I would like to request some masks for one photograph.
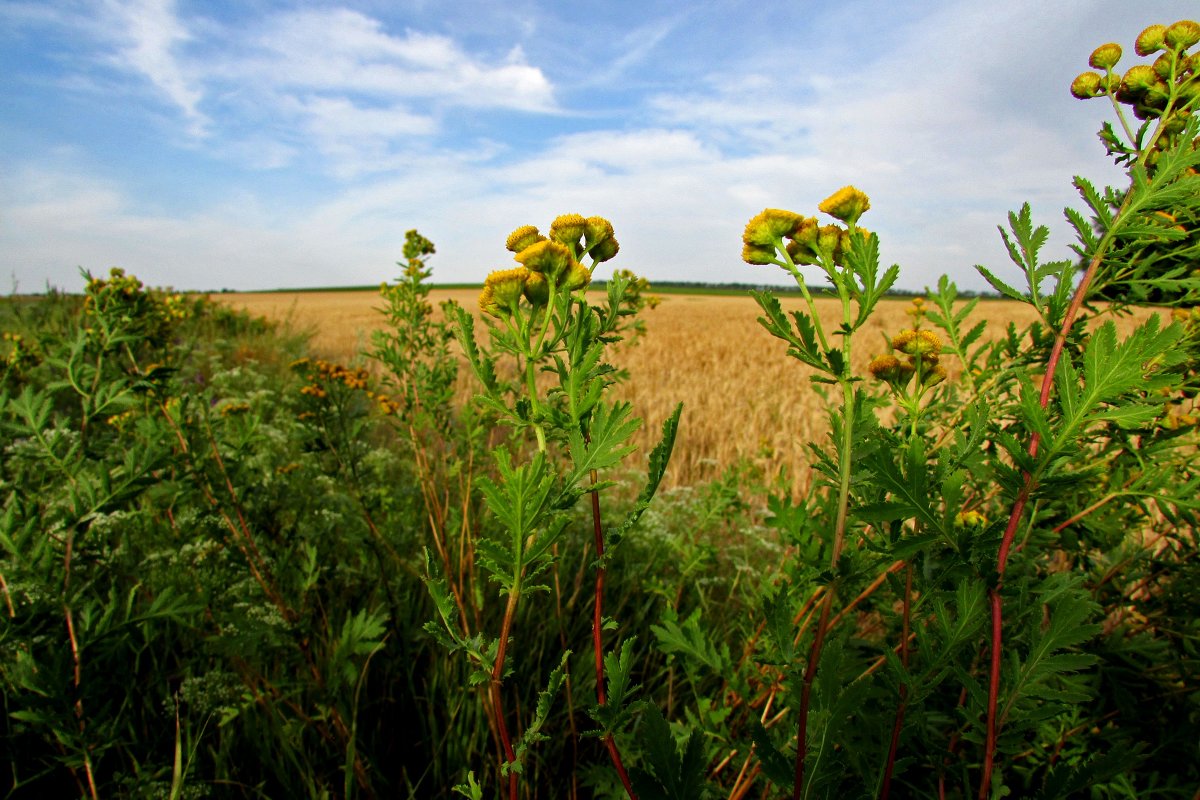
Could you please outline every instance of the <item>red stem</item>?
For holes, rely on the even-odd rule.
[[[834,591],[826,591],[814,640],[809,657],[809,661],[804,674],[800,706],[798,714],[797,751],[795,762],[793,800],[799,800],[802,791],[807,747],[807,721],[810,704],[812,684],[815,677],[828,627],[828,622],[833,600]]]
[[[979,800],[987,800],[994,768],[997,734],[997,714],[1003,642],[1001,589],[1008,558],[1023,511],[1033,486],[1033,476],[1025,471],[1023,485],[1014,503],[998,553],[997,564],[997,583],[990,591],[992,626],[987,721],[983,772],[978,796]],[[1076,320],[1088,290],[1102,260],[1103,247],[1093,257],[1073,296],[1050,353],[1042,383],[1039,402],[1042,409],[1047,406],[1056,372],[1067,337]],[[1037,456],[1041,437],[1035,432],[1031,436],[1028,452],[1031,459]],[[1125,211],[1123,206],[1118,215]]]
[[[501,684],[508,640],[516,607],[519,587],[514,587],[509,596],[498,643],[498,648],[491,678],[491,690],[494,713],[503,751],[507,762],[511,765],[516,761],[515,754],[505,720],[501,690]],[[510,768],[508,785],[509,800],[518,800],[518,777],[516,772]]]
[[[598,565],[595,586],[593,629],[593,645],[595,661],[597,702],[601,706],[606,705],[605,677],[602,634],[604,588],[607,570],[603,560],[605,551],[603,530],[598,491],[590,492],[593,521],[594,539]],[[604,742],[615,769],[630,800],[637,800],[629,778],[613,736],[610,732],[605,737]],[[591,477],[594,485],[597,476],[594,471]]]
[[[885,771],[879,796],[881,800],[887,800],[890,792],[890,783],[892,778],[899,740],[905,714],[908,691],[907,682],[902,682],[899,689],[899,701],[896,713]],[[911,601],[913,573],[911,564],[906,564],[905,590],[903,600],[902,635],[900,655],[902,664],[906,670],[909,664],[909,644],[911,613]]]

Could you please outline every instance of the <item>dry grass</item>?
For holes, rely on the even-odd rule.
[[[688,485],[713,479],[729,466],[744,461],[760,467],[768,478],[786,471],[796,489],[805,486],[808,477],[806,444],[826,435],[828,421],[807,368],[785,355],[785,344],[769,335],[755,322],[760,311],[750,296],[664,295],[660,306],[644,314],[647,335],[634,346],[621,348],[612,360],[630,372],[630,381],[619,388],[617,395],[634,403],[635,412],[647,422],[640,435],[643,451],[654,442],[661,422],[682,399],[685,409],[668,480],[670,485]],[[381,324],[377,291],[215,295],[213,299],[313,332],[313,348],[328,357],[349,363],[370,342],[370,332]],[[886,299],[855,342],[853,366],[862,375],[871,356],[886,350],[885,338],[910,325],[907,301]],[[998,333],[1012,320],[1019,328],[1036,318],[1026,305],[990,299],[979,304],[975,318],[989,320],[989,329]],[[474,309],[477,290],[442,290],[433,292],[432,300],[454,299]],[[828,331],[840,320],[840,308],[834,300],[817,301]],[[470,371],[463,370],[460,376],[464,398],[474,392]],[[790,296],[782,300],[785,311],[802,306],[802,299]]]

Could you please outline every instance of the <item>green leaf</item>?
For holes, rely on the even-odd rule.
[[[644,800],[701,800],[710,794],[704,779],[707,760],[704,753],[703,742],[697,730],[691,732],[682,748],[677,749],[670,726],[657,707],[649,706],[644,714],[640,729],[639,743],[642,747],[645,768],[631,770],[630,777],[638,796]]]

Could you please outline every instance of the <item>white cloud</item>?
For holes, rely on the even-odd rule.
[[[106,0],[104,7],[110,16],[111,34],[120,44],[118,62],[127,68],[140,73],[182,110],[190,123],[191,133],[201,136],[207,128],[208,120],[198,109],[204,94],[191,77],[186,75],[175,54],[177,46],[188,42],[192,37],[176,15],[173,0]]]

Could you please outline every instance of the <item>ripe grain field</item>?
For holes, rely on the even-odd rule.
[[[670,294],[660,294],[661,304],[643,313],[647,332],[634,346],[621,345],[614,362],[630,374],[616,396],[630,401],[646,422],[638,440],[644,452],[656,440],[659,424],[681,400],[686,404],[666,485],[691,485],[714,479],[733,464],[753,465],[769,480],[784,473],[795,490],[803,490],[809,481],[807,443],[825,435],[827,419],[806,367],[785,356],[785,344],[769,335],[756,321],[761,310],[748,295]],[[370,333],[382,325],[377,291],[354,291],[245,293],[212,295],[215,300],[311,333],[313,350],[324,357],[350,364],[370,345]],[[911,324],[908,299],[885,299],[856,342],[853,360],[855,371],[864,376],[871,357],[887,350],[886,339]],[[1037,318],[1028,306],[1010,301],[986,299],[980,303],[968,325],[986,318],[990,335],[999,335],[1012,321],[1020,328]],[[435,304],[450,298],[475,310],[477,289],[435,289],[430,297]],[[816,300],[827,329],[836,328],[841,308],[833,298]],[[464,368],[459,377],[460,393],[464,398],[475,392],[474,377]],[[785,311],[802,307],[801,297],[788,295],[780,298]],[[1146,311],[1120,321],[1128,329],[1153,312]],[[958,372],[952,358],[945,359],[952,381]]]

